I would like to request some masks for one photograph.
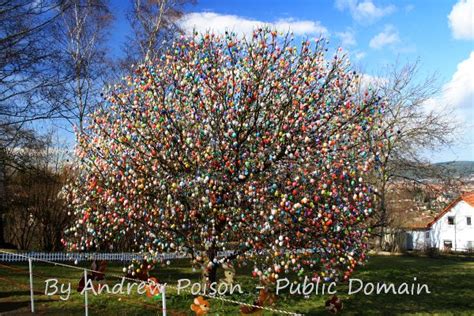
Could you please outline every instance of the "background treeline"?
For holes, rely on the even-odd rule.
[[[125,15],[129,28],[126,44],[118,48],[110,43],[116,17],[107,0],[41,0],[37,1],[7,0],[0,2],[0,247],[54,251],[61,250],[62,231],[71,224],[63,201],[57,195],[67,179],[72,176],[70,165],[74,163],[71,144],[62,144],[57,135],[72,135],[73,130],[82,133],[87,125],[87,117],[101,102],[101,92],[104,86],[116,82],[136,64],[159,57],[175,37],[183,33],[178,21],[183,17],[185,5],[193,2],[184,0],[129,0]],[[373,220],[374,236],[382,236],[386,228],[396,222],[391,209],[394,183],[417,190],[436,180],[438,192],[445,192],[446,184],[451,190],[460,186],[453,184],[453,177],[432,166],[426,159],[426,153],[449,145],[456,141],[456,126],[449,115],[449,111],[427,111],[423,104],[439,92],[440,83],[432,76],[420,78],[418,62],[402,65],[396,61],[393,66],[380,70],[380,76],[370,82],[361,80],[361,91],[369,86],[388,101],[384,124],[385,147],[372,148],[381,153],[380,167],[367,177],[377,189],[376,211]],[[133,235],[115,248],[126,250],[129,243],[133,243]]]
[[[7,166],[4,181],[4,191],[5,197],[4,204],[5,230],[4,235],[16,249],[40,249],[48,251],[57,251],[62,249],[61,241],[62,233],[69,220],[62,201],[58,196],[59,191],[66,180],[70,176],[68,167],[63,162],[64,157],[55,149],[51,147],[51,143],[49,139],[43,142],[37,141],[26,148],[19,148],[16,156],[9,158],[22,159],[14,161],[14,165]]]

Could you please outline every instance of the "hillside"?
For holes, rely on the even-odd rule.
[[[452,162],[447,162],[435,163],[434,165],[435,167],[440,169],[440,171],[444,171],[451,175],[458,177],[460,176],[465,177],[467,177],[474,176],[474,161],[450,161]]]

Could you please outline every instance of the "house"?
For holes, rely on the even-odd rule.
[[[474,250],[474,192],[461,195],[453,201],[438,214],[433,218],[423,223],[413,221],[413,225],[409,227],[405,228],[405,248],[408,250],[424,250],[434,248],[443,251],[469,251]]]

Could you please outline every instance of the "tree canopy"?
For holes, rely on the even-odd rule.
[[[63,189],[76,223],[68,229],[65,244],[72,250],[113,248],[114,243],[130,237],[137,251],[148,254],[150,265],[157,253],[183,251],[189,253],[195,263],[201,263],[206,270],[219,264],[216,253],[223,250],[234,251],[228,259],[255,264],[255,276],[278,278],[279,273],[291,271],[334,279],[348,278],[357,263],[364,260],[367,238],[367,219],[373,210],[372,190],[363,177],[376,163],[378,158],[371,148],[379,145],[376,137],[383,106],[382,100],[368,91],[361,97],[357,92],[359,78],[341,50],[327,60],[325,40],[304,41],[297,48],[290,34],[282,34],[265,28],[255,30],[249,38],[240,38],[232,33],[217,35],[208,33],[182,37],[161,57],[140,66],[120,84],[107,89],[103,106],[93,114],[84,133],[78,135],[77,164],[78,177]]]

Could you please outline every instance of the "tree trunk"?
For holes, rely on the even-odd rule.
[[[5,223],[4,220],[6,209],[6,185],[5,181],[6,179],[5,166],[4,159],[6,158],[4,154],[4,150],[0,149],[0,247],[4,247],[5,243],[4,231],[4,227]]]
[[[0,248],[4,248],[6,243],[5,244],[4,233],[4,221],[3,219],[4,215],[4,211],[2,207],[0,205]]]
[[[217,282],[217,274],[218,264],[214,264],[214,260],[217,256],[217,250],[215,246],[213,244],[207,252],[207,256],[209,260],[210,263],[212,263],[210,267],[206,267],[208,280],[209,285],[213,283]]]

